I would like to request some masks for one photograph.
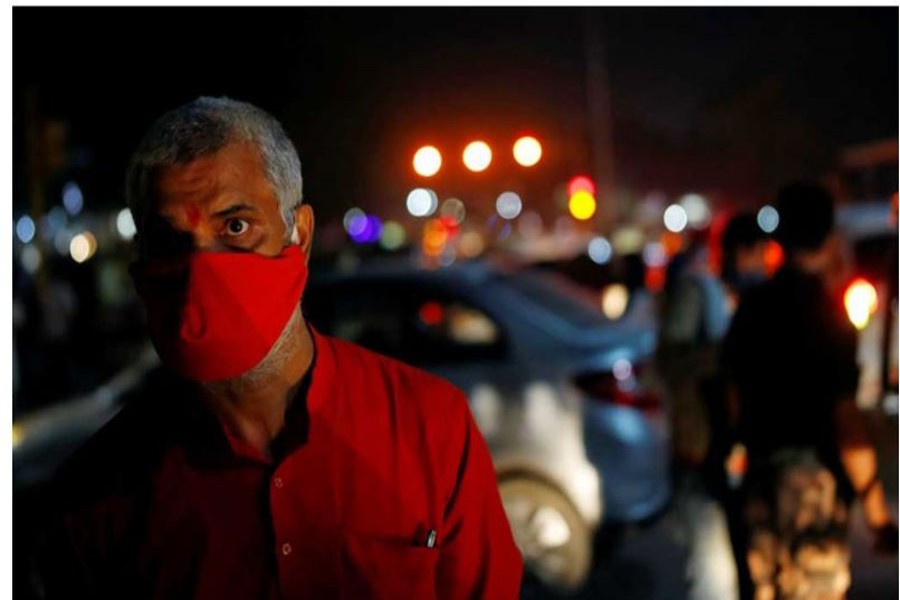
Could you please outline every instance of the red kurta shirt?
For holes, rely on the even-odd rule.
[[[230,438],[185,383],[150,386],[143,398],[133,401],[89,443],[60,478],[56,494],[62,508],[45,545],[44,577],[49,597],[171,598],[222,599],[378,598],[406,600],[436,598],[517,598],[523,566],[503,510],[488,450],[473,421],[463,394],[444,380],[342,341],[314,333],[316,356],[305,399],[299,394],[270,460]]]

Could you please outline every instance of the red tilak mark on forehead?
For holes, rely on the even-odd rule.
[[[188,206],[186,209],[187,217],[189,226],[194,229],[199,225],[200,219],[200,212],[198,208],[194,206]]]

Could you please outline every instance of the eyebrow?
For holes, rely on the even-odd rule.
[[[257,209],[252,205],[244,203],[240,203],[228,207],[224,209],[213,214],[214,217],[223,218],[227,217],[234,214],[245,210],[252,212]]]

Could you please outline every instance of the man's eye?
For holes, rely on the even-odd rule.
[[[244,234],[249,228],[249,223],[242,219],[238,219],[229,219],[226,223],[225,234],[231,236],[238,236]]]

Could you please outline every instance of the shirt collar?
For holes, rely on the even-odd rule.
[[[328,339],[317,332],[311,325],[307,324],[313,344],[313,359],[286,411],[284,428],[272,445],[271,457],[257,451],[230,434],[210,409],[193,393],[183,403],[184,441],[188,454],[200,464],[221,464],[221,460],[242,459],[270,465],[281,461],[286,456],[306,443],[310,419],[321,411],[332,393],[334,382],[335,361],[332,347]]]

